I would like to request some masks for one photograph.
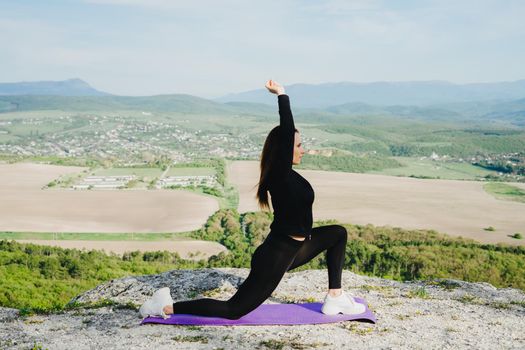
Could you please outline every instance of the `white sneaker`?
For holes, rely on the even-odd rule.
[[[139,309],[140,314],[143,318],[151,316],[154,317],[162,317],[165,319],[170,317],[164,313],[163,309],[165,306],[173,304],[173,300],[171,296],[169,287],[165,287],[155,291],[151,298],[146,301]]]
[[[342,292],[338,297],[333,297],[328,294],[326,296],[321,310],[323,314],[331,315],[335,315],[341,313],[351,315],[355,315],[360,314],[365,312],[366,308],[363,304],[356,302],[353,297],[348,296]]]

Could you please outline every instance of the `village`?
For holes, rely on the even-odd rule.
[[[222,158],[252,160],[259,159],[264,133],[245,133],[243,127],[239,126],[226,128],[208,125],[180,116],[176,118],[161,117],[155,118],[151,112],[143,111],[135,115],[117,114],[72,114],[62,113],[52,117],[46,116],[21,116],[0,121],[0,154],[18,157],[55,157],[65,159],[96,159],[100,162],[109,162],[127,166],[147,163],[160,158],[168,160],[167,164],[188,163],[200,158]],[[461,157],[433,152],[419,159],[443,163],[467,163],[498,172],[491,179],[521,182],[525,177],[525,153],[476,154]],[[102,179],[91,179],[75,184],[75,189],[127,188],[133,178],[109,178]],[[333,149],[324,147],[325,139],[304,137],[303,141],[308,143],[308,154],[331,156]],[[198,178],[190,180],[175,180],[163,179],[152,186],[160,189],[172,186],[183,186],[184,181],[202,181]]]
[[[166,121],[154,120],[116,115],[110,116],[84,115],[82,116],[62,116],[55,118],[42,118],[36,117],[15,119],[4,121],[0,128],[1,136],[5,137],[7,141],[0,140],[0,153],[19,156],[34,156],[81,157],[124,160],[130,162],[138,162],[146,157],[165,156],[175,162],[186,162],[198,158],[211,156],[224,158],[229,157],[248,159],[259,157],[261,147],[247,134],[237,135],[226,129],[213,132],[194,128],[189,119]]]

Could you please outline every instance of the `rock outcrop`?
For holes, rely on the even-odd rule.
[[[20,316],[18,310],[0,308],[0,348],[26,349],[30,348],[67,349],[303,349],[349,349],[406,348],[441,349],[474,348],[478,349],[525,348],[525,293],[515,289],[498,289],[486,283],[471,283],[453,280],[441,280],[410,282],[400,282],[357,275],[347,271],[343,272],[343,286],[348,293],[365,298],[379,320],[376,325],[354,322],[319,325],[291,326],[257,326],[213,327],[142,325],[137,309],[158,287],[170,286],[174,301],[204,296],[225,299],[232,295],[248,273],[247,269],[222,269],[176,270],[157,275],[128,277],[108,282],[72,299],[70,310],[56,314],[27,316]],[[322,301],[326,292],[327,274],[324,269],[287,273],[278,288],[266,302],[271,303]]]

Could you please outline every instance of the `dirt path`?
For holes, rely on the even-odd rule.
[[[94,250],[103,250],[107,252],[112,252],[121,255],[125,252],[132,251],[139,251],[143,252],[152,251],[165,251],[175,252],[179,254],[181,258],[206,259],[211,256],[227,250],[225,247],[218,243],[214,242],[191,240],[193,241],[161,241],[157,242],[135,241],[85,241],[63,240],[17,240],[17,242],[24,243],[32,243],[40,245],[57,246],[55,247]]]

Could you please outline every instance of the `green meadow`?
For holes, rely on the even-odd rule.
[[[211,167],[170,167],[170,168],[167,173],[166,176],[200,176],[215,175],[216,173],[216,169]]]
[[[118,168],[98,169],[94,171],[94,175],[99,176],[113,176],[134,175],[140,177],[146,177],[153,178],[158,177],[162,174],[162,170],[159,168],[140,168],[129,167],[125,168]]]
[[[505,183],[496,182],[492,182],[484,185],[483,187],[486,192],[492,195],[498,199],[513,201],[525,203],[525,191],[515,186],[510,185]]]

